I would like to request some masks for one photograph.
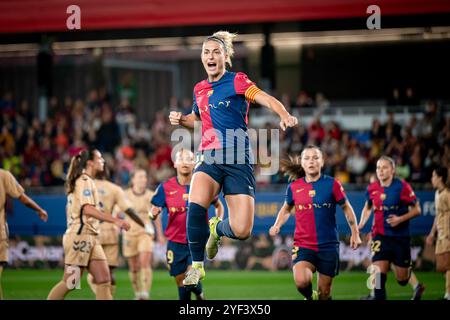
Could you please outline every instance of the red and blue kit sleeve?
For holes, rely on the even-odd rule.
[[[158,207],[165,207],[166,205],[166,199],[164,187],[163,183],[161,183],[157,188],[155,193],[153,197],[152,196],[151,204]]]
[[[262,90],[258,88],[254,82],[250,80],[246,74],[241,72],[238,72],[235,77],[234,81],[234,85],[236,93],[236,94],[240,94],[244,95],[247,100],[253,103],[255,102],[255,97],[257,93],[261,91]]]
[[[339,181],[335,179],[333,183],[333,195],[335,200],[339,205],[343,205],[345,203],[346,199],[346,195],[344,189],[342,185]]]
[[[372,200],[370,196],[370,185],[369,185],[366,190],[365,195],[366,202],[368,203],[369,207],[372,207]]]
[[[285,201],[288,205],[293,206],[294,204],[293,194],[292,190],[291,183],[290,183],[287,188],[286,190],[285,197]]]
[[[402,203],[403,203],[406,205],[414,205],[417,201],[416,195],[415,194],[412,188],[407,182],[403,181],[402,180],[403,187],[401,191],[400,198]]]
[[[193,106],[192,110],[197,116],[198,117],[200,118],[200,114],[198,106],[196,101],[195,92],[193,94]]]

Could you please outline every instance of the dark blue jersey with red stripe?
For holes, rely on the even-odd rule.
[[[167,225],[164,233],[167,239],[173,242],[187,244],[186,221],[189,204],[188,204],[190,185],[181,185],[178,181],[177,177],[175,176],[162,183],[158,186],[154,195],[151,201],[151,204],[158,207],[167,209],[168,219]],[[216,196],[211,204],[215,204],[218,200],[218,196]],[[205,215],[205,218],[208,222],[208,215]]]
[[[404,222],[395,227],[391,227],[386,221],[390,214],[400,216],[406,214],[409,210],[409,206],[414,205],[417,200],[413,190],[409,184],[403,180],[396,178],[394,178],[388,187],[382,187],[379,181],[375,181],[369,185],[366,191],[366,200],[374,212],[374,217],[372,231],[372,236],[379,235],[403,237],[407,237],[410,235],[409,230],[409,221]]]
[[[288,185],[285,200],[288,205],[295,206],[295,210],[296,224],[294,238],[294,245],[300,247],[320,251],[335,250],[339,245],[338,234],[336,220],[336,204],[343,205],[347,199],[343,188],[339,181],[327,175],[322,175],[317,181],[310,183],[306,182],[304,177],[295,180]]]
[[[223,153],[233,151],[233,154],[243,154],[244,152],[248,161],[250,149],[249,140],[247,131],[249,104],[253,102],[256,93],[260,91],[252,81],[245,74],[240,72],[236,73],[226,71],[224,75],[216,82],[211,82],[204,80],[195,85],[193,95],[193,112],[202,120],[202,135],[201,144],[199,148],[200,151],[225,149]]]
[[[167,208],[168,218],[168,222],[164,234],[171,241],[185,244],[187,243],[186,230],[186,216],[188,205],[189,185],[182,185],[178,183],[177,177],[173,177],[159,185],[151,201],[152,205],[163,208]]]

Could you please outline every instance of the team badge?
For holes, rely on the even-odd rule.
[[[84,189],[83,191],[83,195],[87,197],[91,195],[91,190],[87,189]]]
[[[314,197],[316,195],[316,191],[314,190],[310,190],[309,192],[309,196],[312,197]]]
[[[380,195],[380,198],[383,202],[386,198],[386,195],[387,194],[383,193]]]
[[[182,197],[184,201],[187,201],[189,197],[189,195],[190,194],[186,193],[185,194],[184,193]]]
[[[214,90],[209,90],[207,93],[207,97],[210,97],[214,92]]]

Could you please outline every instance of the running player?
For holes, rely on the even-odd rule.
[[[420,215],[421,210],[413,190],[407,182],[394,177],[395,171],[395,163],[393,159],[383,155],[377,162],[376,169],[376,173],[378,180],[369,184],[366,194],[366,202],[362,212],[359,225],[359,229],[363,228],[368,220],[373,208],[374,214],[374,221],[372,229],[372,244],[371,246],[373,267],[375,275],[376,282],[374,290],[374,300],[386,300],[386,290],[385,285],[389,269],[391,263],[395,265],[394,272],[398,283],[402,286],[407,285],[411,274],[411,260],[410,245],[409,220]]]
[[[167,208],[168,222],[165,231],[165,235],[168,240],[166,255],[170,275],[174,277],[177,285],[180,300],[190,300],[191,296],[191,289],[199,301],[204,299],[201,281],[197,286],[191,287],[183,287],[183,281],[185,277],[185,273],[191,266],[192,260],[187,240],[186,231],[186,215],[188,207],[188,203],[189,187],[191,180],[194,167],[194,156],[192,152],[183,148],[176,155],[174,166],[177,172],[176,176],[159,185],[152,199],[152,210],[151,208],[152,219],[156,219],[157,235],[162,234],[162,226],[161,219],[158,217],[163,208]],[[220,200],[217,197],[213,203],[216,211],[216,216],[222,219],[224,212],[224,208]]]
[[[436,255],[436,270],[445,274],[446,280],[446,291],[443,299],[450,300],[450,190],[448,186],[448,168],[441,167],[434,170],[432,174],[432,186],[436,189],[435,198],[436,214],[433,226],[426,240],[427,244],[432,245],[435,239],[436,241],[435,253]]]
[[[419,281],[415,273],[411,270],[410,277],[408,282],[411,287],[413,291],[413,295],[411,299],[412,300],[421,300],[421,298],[425,289],[425,286],[421,283]],[[367,296],[362,297],[361,300],[374,300],[375,298],[375,293],[373,289],[372,288],[369,295]],[[376,174],[372,174],[369,181],[371,183],[376,182],[377,178]],[[369,233],[369,238],[370,238],[367,245],[371,248],[372,241],[372,237]],[[394,264],[391,263],[390,267],[393,272],[396,273]],[[370,266],[371,269],[374,266]]]
[[[318,147],[309,144],[302,152],[300,157],[293,158],[281,161],[281,170],[293,180],[287,187],[285,202],[278,214],[276,221],[269,231],[270,236],[277,235],[290,216],[291,209],[295,208],[296,224],[294,238],[294,247],[292,252],[294,280],[298,291],[308,300],[316,299],[325,300],[331,299],[331,289],[333,278],[339,273],[339,243],[336,220],[336,204],[341,206],[351,230],[350,247],[357,250],[361,243],[356,221],[356,216],[340,182],[331,177],[321,174],[321,170],[324,164],[322,152]],[[318,271],[318,293],[312,290],[313,273]],[[305,175],[301,178],[303,170]]]
[[[201,55],[201,59],[208,78],[196,84],[193,91],[193,112],[186,116],[179,112],[170,112],[169,118],[172,125],[180,125],[193,130],[195,120],[201,120],[202,128],[201,155],[192,180],[189,196],[189,207],[187,221],[188,240],[193,262],[183,282],[185,286],[195,286],[205,275],[203,264],[206,244],[207,258],[212,259],[217,254],[220,238],[224,236],[234,239],[247,239],[251,234],[254,218],[255,181],[251,159],[247,124],[249,106],[252,101],[265,106],[281,116],[280,127],[284,130],[297,124],[297,119],[290,114],[278,100],[261,90],[243,73],[226,71],[226,63],[231,67],[234,51],[232,42],[235,35],[221,30],[204,39]],[[208,240],[208,224],[205,220],[207,209],[222,189],[228,208],[229,217],[222,221],[216,216],[209,221],[210,233]]]
[[[24,189],[17,181],[13,175],[8,171],[0,169],[0,300],[4,299],[3,298],[2,288],[1,284],[2,272],[8,261],[8,249],[9,245],[8,240],[9,236],[5,210],[6,198],[8,196],[19,199],[26,206],[36,211],[42,221],[47,221],[48,217],[47,212],[40,207],[39,205],[26,195]]]
[[[96,300],[112,300],[111,291],[111,279],[105,254],[98,239],[99,227],[99,221],[105,221],[114,223],[120,228],[127,230],[131,227],[128,222],[123,221],[101,211],[96,187],[93,178],[98,171],[103,171],[104,165],[104,160],[100,152],[94,149],[82,151],[72,158],[68,172],[66,185],[67,199],[68,227],[63,239],[65,269],[63,279],[52,288],[48,296],[47,300],[62,300],[68,292],[78,287],[83,272],[86,267],[93,276],[96,287]]]
[[[126,220],[130,222],[131,226],[130,231],[123,235],[123,254],[128,260],[130,280],[132,284],[136,300],[148,300],[152,283],[152,256],[154,240],[154,228],[149,216],[151,206],[151,202],[154,192],[147,188],[147,172],[143,169],[136,169],[131,175],[131,182],[130,187],[124,193],[132,205],[133,208],[148,227],[147,229],[138,224],[127,216]]]
[[[145,225],[143,221],[131,206],[131,204],[126,197],[121,187],[111,182],[106,179],[107,174],[106,169],[98,172],[94,181],[97,188],[101,210],[105,213],[113,215],[113,209],[116,205],[120,212],[124,212],[126,214],[139,225],[142,227],[152,229]],[[114,274],[114,270],[119,264],[119,230],[115,224],[107,222],[101,222],[99,229],[99,240],[105,253],[111,276],[111,294],[114,298],[116,284]],[[88,274],[88,282],[93,292],[96,293],[96,286],[93,282],[93,274]]]

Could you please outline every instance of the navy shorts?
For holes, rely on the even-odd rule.
[[[168,241],[167,245],[166,258],[167,263],[169,268],[169,272],[171,276],[176,276],[185,273],[187,270],[188,266],[192,264],[192,260],[188,244],[184,244]]]
[[[399,267],[407,268],[411,266],[411,262],[410,237],[393,237],[381,235],[376,235],[372,240],[371,246],[372,260],[373,262],[378,261],[388,261]]]
[[[210,164],[202,161],[197,164],[194,172],[203,172],[207,174],[217,182],[222,187],[223,195],[246,194],[255,197],[256,183],[253,168],[251,164],[222,164],[212,163]]]
[[[309,262],[316,267],[317,271],[321,274],[328,275],[326,276],[334,277],[339,274],[339,267],[340,263],[339,258],[339,248],[322,251],[315,251],[311,249],[297,247],[292,248],[292,255],[293,265],[301,261],[305,261]]]

